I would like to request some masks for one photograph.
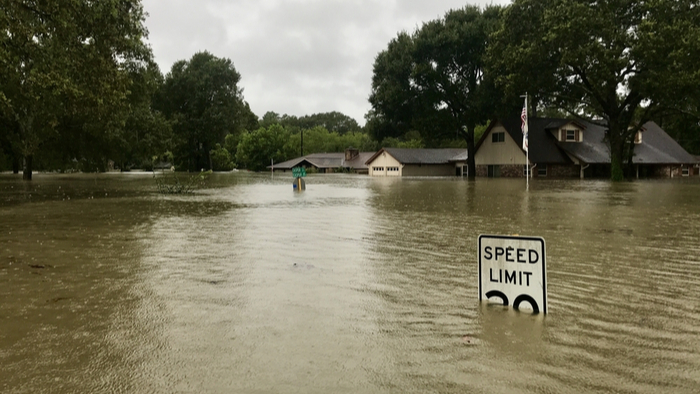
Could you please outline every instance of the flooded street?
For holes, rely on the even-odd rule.
[[[0,176],[0,392],[5,393],[537,393],[697,393],[700,388],[700,183],[697,178],[613,184],[607,181],[534,180],[526,192],[524,179],[376,179],[355,175],[309,175],[305,193],[293,193],[291,175],[215,174],[206,188],[188,196],[157,195],[151,174],[36,175],[31,184],[7,173]],[[481,234],[517,234],[544,237],[547,247],[549,315],[535,315],[477,301],[477,238]]]

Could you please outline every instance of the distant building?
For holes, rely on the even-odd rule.
[[[295,167],[302,167],[308,169],[312,168],[316,170],[320,173],[330,173],[344,171],[364,174],[368,174],[368,168],[365,162],[376,152],[360,152],[356,149],[351,147],[342,152],[328,153],[316,153],[300,157],[280,163],[276,163],[272,166],[266,167],[280,172],[290,171]]]
[[[462,176],[466,174],[467,149],[415,149],[383,148],[366,161],[370,176]]]
[[[586,121],[565,119],[533,118],[529,120],[529,162],[533,177],[553,177],[557,178],[576,177],[609,177],[611,160],[608,144],[605,139],[606,129],[599,125]],[[700,173],[697,159],[686,151],[654,122],[647,122],[636,136],[632,162],[636,170],[637,177],[663,177],[696,176]],[[477,176],[488,177],[525,177],[527,172],[526,154],[522,147],[521,121],[518,117],[504,121],[493,121],[477,143],[475,157]]]

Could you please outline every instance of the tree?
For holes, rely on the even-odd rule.
[[[154,109],[152,105],[156,94],[163,83],[163,76],[155,63],[150,63],[145,67],[134,67],[128,69],[132,83],[127,98],[129,106],[128,116],[122,129],[112,135],[108,143],[108,150],[106,154],[118,164],[120,169],[125,170],[134,165],[147,168],[152,165],[152,157],[162,155],[171,148],[172,134],[172,125],[160,111]]]
[[[382,140],[386,137],[398,137],[413,129],[418,130],[424,139],[433,141],[458,136],[466,141],[468,152],[468,171],[470,179],[475,177],[475,151],[474,132],[477,125],[486,122],[492,115],[497,97],[491,78],[485,71],[485,56],[490,34],[497,28],[500,8],[492,6],[482,10],[474,6],[468,6],[462,9],[449,11],[444,18],[428,22],[412,35],[400,33],[397,38],[391,41],[387,50],[379,54],[375,60],[372,92],[370,97],[372,125],[375,138]]]
[[[188,61],[182,60],[175,63],[166,77],[163,87],[160,92],[157,107],[163,111],[168,118],[174,122],[173,129],[176,159],[182,167],[195,172],[203,168],[211,169],[213,164],[210,153],[217,143],[222,144],[227,134],[239,134],[253,123],[250,119],[256,119],[243,99],[242,89],[237,86],[241,78],[230,59],[218,58],[208,52],[201,52],[196,54]]]
[[[212,160],[213,170],[218,171],[229,171],[234,168],[234,164],[232,161],[232,157],[229,151],[217,143],[214,149],[210,153]]]
[[[257,130],[243,134],[237,147],[236,160],[238,165],[253,171],[261,171],[271,164],[271,160],[277,162],[281,162],[290,158],[294,154],[284,147],[289,139],[289,132],[277,123],[267,128],[262,127]]]
[[[623,0],[516,0],[504,13],[502,26],[494,36],[491,58],[499,58],[496,65],[506,72],[497,82],[511,90],[515,86],[540,95],[542,102],[564,110],[568,113],[581,118],[599,118],[598,123],[606,127],[611,156],[611,176],[613,180],[622,180],[625,160],[629,165],[633,155],[633,137],[644,123],[673,109],[683,107],[686,95],[679,92],[695,92],[700,81],[697,65],[700,61],[700,3],[696,0],[667,0],[645,1]],[[540,77],[522,78],[523,75]]]
[[[343,135],[350,132],[356,132],[361,130],[361,128],[357,122],[352,118],[342,113],[335,111],[325,113],[319,113],[298,118],[294,125],[302,129],[310,129],[316,127],[322,127],[331,132],[334,132]]]
[[[142,40],[146,36],[143,8],[138,0],[109,0],[97,2],[85,0],[76,0],[68,2],[40,2],[25,0],[7,0],[2,2],[0,16],[0,76],[3,82],[0,88],[0,110],[7,122],[12,125],[9,140],[13,150],[24,157],[24,179],[31,180],[34,156],[46,142],[58,137],[56,128],[68,119],[75,119],[81,114],[90,114],[91,125],[80,131],[93,135],[113,130],[123,123],[127,105],[125,99],[130,83],[129,77],[123,66],[129,62],[138,63],[150,59],[150,51]]]

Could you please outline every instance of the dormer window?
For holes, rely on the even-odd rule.
[[[559,130],[558,140],[564,142],[581,142],[582,138],[581,130],[577,128],[563,128]]]
[[[636,144],[641,144],[642,142],[642,134],[641,130],[636,132],[634,142]]]

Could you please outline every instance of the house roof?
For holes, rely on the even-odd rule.
[[[547,130],[554,128],[558,128],[572,121],[564,119],[540,118],[530,118],[528,125],[528,140],[530,161],[537,163],[564,164],[570,164],[574,162],[556,145],[556,140],[552,134]],[[501,122],[508,133],[518,146],[522,147],[523,135],[521,129],[521,121],[519,117],[515,117]],[[484,133],[477,146],[476,149],[483,143],[488,133]]]
[[[375,159],[383,152],[387,152],[398,161],[402,164],[446,164],[451,162],[467,160],[467,150],[459,148],[435,149],[417,149],[395,148],[384,148],[369,158],[365,163],[367,165]]]
[[[634,152],[633,163],[644,164],[654,163],[665,164],[677,164],[692,163],[696,162],[695,158],[686,151],[669,135],[654,122],[647,122],[644,126],[644,130],[642,133],[642,143],[635,146]]]
[[[366,169],[367,167],[365,163],[370,156],[374,155],[374,152],[360,152],[354,159],[345,161],[345,152],[334,152],[330,153],[316,153],[296,158],[283,162],[274,164],[274,169],[290,169],[305,164],[308,166],[313,166],[320,169],[337,168],[342,167],[360,169]],[[266,168],[270,168],[273,166],[269,166]]]
[[[568,164],[572,163],[569,155],[585,163],[592,164],[610,164],[610,151],[605,137],[607,129],[602,125],[587,121],[579,120],[548,118],[529,118],[529,153],[530,161],[536,163],[559,164]],[[676,164],[697,162],[692,155],[688,154],[684,149],[654,122],[648,122],[643,125],[642,144],[635,144],[633,163],[640,164]],[[573,122],[583,130],[583,142],[567,142],[557,141],[551,131]],[[515,117],[501,122],[508,133],[518,145],[522,147],[521,119]],[[476,149],[484,142],[495,121],[478,142]]]

